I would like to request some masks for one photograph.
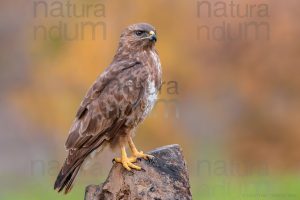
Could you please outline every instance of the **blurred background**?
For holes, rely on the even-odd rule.
[[[86,91],[98,75],[109,65],[116,50],[120,33],[127,25],[138,22],[148,22],[156,27],[158,34],[157,48],[162,62],[164,83],[161,90],[158,103],[149,117],[139,128],[135,139],[137,146],[146,151],[168,144],[176,143],[181,144],[189,170],[193,199],[217,200],[252,199],[300,199],[300,193],[300,79],[300,50],[299,1],[293,0],[282,1],[276,0],[203,1],[199,0],[182,1],[178,0],[125,1],[77,0],[64,1],[60,0],[12,1],[1,1],[0,12],[0,146],[0,199],[18,199],[43,200],[52,199],[79,200],[83,199],[85,186],[89,184],[98,184],[104,181],[112,164],[110,160],[119,153],[105,150],[88,169],[81,172],[71,193],[66,196],[56,193],[53,189],[54,180],[65,158],[64,142],[78,107]]]

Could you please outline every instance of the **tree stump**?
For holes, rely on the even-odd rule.
[[[191,200],[192,198],[191,194],[188,174],[186,165],[180,146],[176,144],[174,145],[170,145],[158,148],[148,153],[155,157],[150,160],[139,159],[137,164],[142,167],[141,171],[134,170],[128,171],[118,163],[114,164],[105,182],[99,185],[91,185],[86,187],[85,200]]]

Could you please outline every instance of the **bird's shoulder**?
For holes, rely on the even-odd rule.
[[[76,114],[76,118],[80,118],[84,114],[86,110],[88,105],[94,100],[98,98],[99,96],[105,92],[111,92],[111,90],[117,86],[123,86],[127,84],[130,84],[130,80],[135,82],[137,76],[142,78],[147,76],[147,71],[143,67],[143,63],[136,60],[130,61],[123,61],[113,62],[103,73],[98,76],[96,80],[89,89],[81,103],[79,108]]]

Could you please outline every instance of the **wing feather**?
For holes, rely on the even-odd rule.
[[[129,94],[123,95],[121,90],[125,88],[120,75],[125,73],[132,78],[132,72],[141,66],[139,62],[133,62],[128,64],[122,63],[114,64],[103,73],[96,81],[89,90],[81,104],[69,133],[68,139],[65,144],[67,150],[80,148],[84,146],[87,147],[91,144],[90,140],[97,138],[100,135],[104,136],[107,131],[117,124],[117,122],[124,118],[129,114],[129,110],[132,110],[136,107],[138,100],[141,96],[142,86],[137,90],[133,91]],[[132,97],[131,101],[128,101],[128,96]],[[113,101],[115,97],[117,101]],[[139,84],[138,82],[133,84]]]
[[[124,83],[129,80],[135,80],[134,85],[140,85],[146,80],[142,80],[144,76],[134,77],[137,75],[136,70],[144,70],[140,62],[133,62],[131,63],[122,63],[112,64],[97,80],[89,90],[81,104],[73,124],[70,129],[68,138],[65,144],[68,151],[68,155],[53,187],[59,191],[65,189],[66,194],[71,188],[73,182],[80,167],[88,155],[107,141],[114,138],[119,131],[120,128],[125,125],[128,116],[138,105],[142,96],[143,87],[137,87],[133,90],[129,89]]]

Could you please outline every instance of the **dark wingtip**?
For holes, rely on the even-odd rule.
[[[61,170],[59,174],[60,175],[58,175],[56,180],[54,184],[54,190],[58,191],[59,192],[64,188],[60,186],[62,186],[62,182],[64,175],[63,177]]]
[[[80,166],[77,167],[68,173],[64,174],[62,173],[62,169],[60,172],[54,184],[54,190],[58,191],[56,192],[62,192],[60,191],[64,190],[64,194],[66,194],[70,192],[72,188],[73,185],[71,184],[73,183],[80,168]]]

